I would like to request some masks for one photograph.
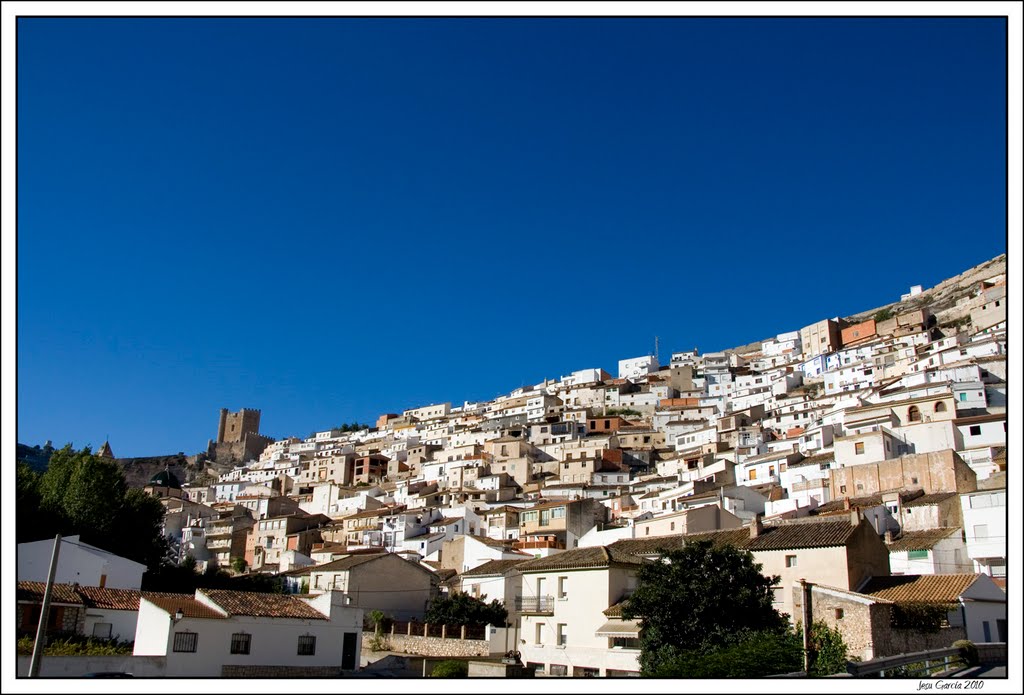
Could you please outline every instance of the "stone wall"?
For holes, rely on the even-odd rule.
[[[848,649],[848,657],[866,660],[912,652],[950,647],[957,640],[967,638],[963,626],[950,626],[941,628],[934,632],[922,632],[917,630],[899,629],[892,627],[892,604],[876,602],[870,598],[848,592],[830,590],[826,587],[815,586],[812,590],[812,621],[820,621],[840,631]],[[801,617],[802,594],[799,587],[793,587],[796,621]]]
[[[456,638],[425,637],[421,635],[385,634],[383,638],[388,646],[388,651],[425,656],[442,657],[486,657],[490,655],[489,640],[468,640],[458,639],[456,634]],[[374,632],[362,632],[362,649],[364,654],[373,653],[370,644],[374,636]]]
[[[237,665],[223,665],[221,677],[230,678],[324,678],[341,677],[344,672],[340,667],[323,666],[317,667],[261,665],[257,666]]]
[[[124,473],[127,485],[133,488],[143,488],[155,474],[168,468],[183,485],[189,479],[191,471],[189,459],[182,453],[171,455],[129,458],[118,458],[114,461],[120,466]]]

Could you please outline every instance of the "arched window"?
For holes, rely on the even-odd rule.
[[[947,409],[945,403],[940,401],[935,403],[934,412],[938,413],[941,412],[945,412]]]
[[[917,422],[921,421],[921,416],[919,408],[916,406],[911,406],[908,410],[908,420],[911,422]]]

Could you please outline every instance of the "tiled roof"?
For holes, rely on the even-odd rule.
[[[526,561],[525,559],[491,560],[473,569],[466,571],[461,575],[465,577],[476,576],[493,576],[502,575],[507,571]]]
[[[934,505],[959,495],[955,492],[939,492],[926,494],[904,502],[904,506],[910,507]]]
[[[137,590],[90,587],[80,586],[78,592],[83,598],[87,607],[104,609],[138,611],[140,596],[149,599],[153,597],[165,597],[171,599],[185,598],[192,599],[192,594],[178,594],[163,592],[141,592]]]
[[[308,572],[335,571],[344,571],[375,560],[384,555],[381,553],[374,553],[372,554],[366,554],[352,555],[329,562],[304,568]]]
[[[231,615],[242,615],[246,616],[327,620],[327,617],[302,600],[287,595],[208,589],[199,589]]]
[[[875,507],[883,504],[883,497],[882,492],[870,495],[848,498],[851,509]],[[850,510],[845,508],[845,497],[821,505],[813,512],[818,515],[832,514],[839,512],[846,512]],[[923,497],[932,497],[936,495],[924,495],[922,488],[905,492],[899,492],[900,501],[905,506]]]
[[[45,590],[45,582],[25,581],[19,581],[17,587],[17,601],[42,602]],[[73,584],[58,584],[54,583],[51,593],[51,601],[56,603],[82,605],[84,600],[74,591]]]
[[[545,557],[525,561],[516,568],[523,572],[543,571],[561,569],[578,569],[628,565],[629,566],[638,566],[643,564],[647,561],[635,554],[629,553],[611,546],[595,546],[597,547],[577,548]]]
[[[901,575],[872,578],[860,593],[900,603],[956,604],[960,595],[977,580],[978,574],[947,574],[945,575]]]
[[[800,461],[794,463],[790,463],[788,467],[796,467],[812,465],[819,465],[823,463],[831,463],[835,461],[835,457],[834,452],[827,452],[807,457]]]
[[[766,525],[757,538],[750,538],[750,531],[747,527],[736,529],[637,539],[625,539],[614,542],[610,547],[641,556],[657,555],[663,549],[669,550],[679,548],[688,542],[710,541],[714,547],[731,546],[752,551],[784,550],[844,546],[856,528],[846,520],[774,525]]]
[[[904,531],[901,537],[888,544],[889,553],[904,552],[912,550],[929,550],[939,542],[945,539],[959,534],[961,530],[958,526],[917,531]]]
[[[622,618],[622,609],[629,599],[624,599],[614,604],[602,612],[606,617],[613,618]]]
[[[171,598],[166,595],[145,596],[146,600],[153,603],[168,613],[173,615],[179,610],[183,611],[184,617],[191,618],[216,619],[225,619],[227,616],[208,606],[198,601],[190,595],[184,594]]]

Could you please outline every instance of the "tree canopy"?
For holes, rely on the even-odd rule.
[[[436,597],[432,602],[426,614],[425,621],[432,624],[461,625],[482,625],[487,624],[504,626],[508,613],[501,601],[495,599],[488,603],[464,593],[456,593],[448,596],[442,595]]]
[[[788,619],[773,607],[773,588],[779,577],[765,577],[750,553],[729,546],[716,547],[707,541],[688,543],[684,548],[664,552],[664,561],[642,566],[638,571],[638,587],[622,608],[625,619],[639,619],[641,630],[641,669],[647,675],[657,675],[665,666],[683,657],[693,658],[709,655],[723,648],[734,646],[756,635],[784,635],[788,629]]]
[[[17,542],[25,542],[51,538],[56,532],[66,536],[79,534],[83,541],[146,565],[152,570],[158,567],[166,553],[167,545],[161,531],[165,511],[159,500],[138,489],[128,489],[123,472],[116,462],[93,454],[88,447],[76,452],[68,445],[52,454],[47,470],[41,476],[26,466],[18,466],[17,489]]]

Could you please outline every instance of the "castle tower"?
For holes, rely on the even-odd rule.
[[[114,459],[115,457],[110,446],[109,441],[104,441],[103,445],[100,448],[96,455],[102,458]]]
[[[224,439],[226,423],[228,412],[228,408],[220,408],[219,420],[216,443],[221,443],[225,441]]]
[[[248,434],[258,434],[261,414],[260,409],[248,409],[244,408],[232,414],[225,409],[221,409],[218,430],[217,444],[226,443],[243,442]]]

